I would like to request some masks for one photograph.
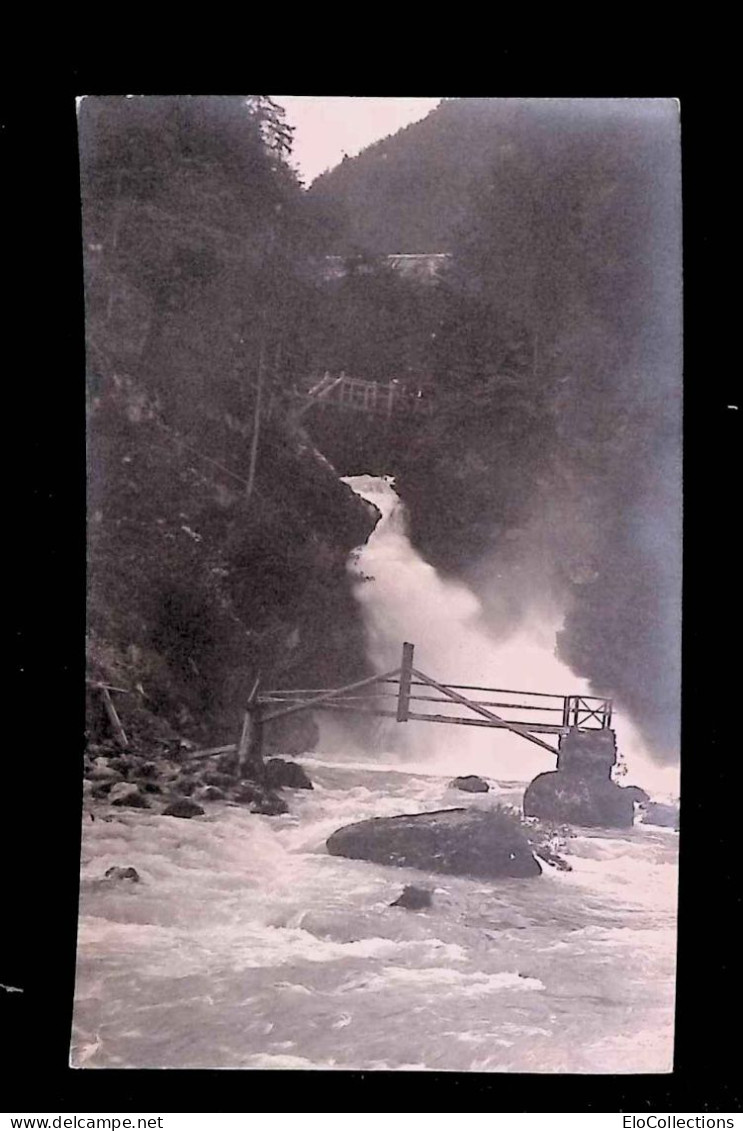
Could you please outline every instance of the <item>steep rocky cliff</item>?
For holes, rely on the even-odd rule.
[[[159,730],[207,743],[234,741],[246,696],[259,673],[265,686],[340,683],[366,674],[361,625],[345,575],[347,553],[367,538],[377,519],[374,510],[355,496],[303,436],[274,420],[263,429],[254,492],[245,497],[249,441],[237,420],[212,414],[200,431],[198,448],[166,424],[158,406],[132,379],[111,374],[93,379],[89,409],[89,560],[88,637],[89,679],[106,681],[129,692],[116,698],[123,721],[145,741]],[[282,749],[312,745],[315,730],[307,715],[270,729],[269,744]],[[99,736],[107,728],[93,692],[89,704],[88,731]]]

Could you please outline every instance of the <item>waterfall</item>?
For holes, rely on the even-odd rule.
[[[354,593],[363,611],[369,660],[379,673],[398,667],[402,641],[415,643],[415,665],[440,682],[560,694],[594,694],[588,681],[575,675],[556,655],[556,635],[561,627],[560,621],[532,611],[510,635],[496,639],[486,627],[478,598],[465,584],[444,578],[413,547],[408,536],[405,509],[389,477],[362,475],[343,480],[361,497],[376,506],[382,516],[366,544],[351,555],[348,568],[354,580]],[[555,759],[547,752],[508,731],[418,722],[384,722],[380,724],[375,756],[387,752],[409,763],[415,761],[451,773],[481,773],[504,780],[528,781],[542,771],[555,769]],[[627,772],[625,780],[664,794],[678,792],[678,767],[660,766],[650,758],[632,722],[620,713],[613,720]]]

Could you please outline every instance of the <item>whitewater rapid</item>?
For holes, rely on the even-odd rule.
[[[290,815],[261,817],[229,803],[206,803],[207,816],[189,822],[142,811],[96,808],[96,821],[85,815],[77,983],[71,1063],[86,1067],[415,1069],[544,1072],[661,1072],[671,1068],[675,962],[676,836],[668,830],[642,828],[618,832],[587,831],[568,840],[569,874],[546,869],[541,879],[482,882],[330,857],[323,846],[330,832],[357,819],[459,805],[518,804],[521,785],[494,782],[491,794],[475,796],[449,790],[447,776],[334,764],[315,755],[302,760],[315,783],[315,791],[290,793]],[[408,882],[434,888],[434,906],[420,913],[389,906]],[[104,880],[105,871],[113,865],[136,867],[141,882]]]

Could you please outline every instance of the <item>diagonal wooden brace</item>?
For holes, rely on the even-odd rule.
[[[515,733],[554,754],[558,753],[556,748],[536,737],[527,730],[517,724],[513,724],[490,711],[482,707],[444,685],[440,684],[413,667],[412,674],[456,702],[460,703],[486,718]]]

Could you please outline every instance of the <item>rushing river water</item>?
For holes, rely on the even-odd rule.
[[[546,869],[540,879],[484,881],[386,867],[327,855],[324,841],[335,829],[359,819],[462,805],[519,804],[526,780],[550,765],[550,756],[503,732],[421,724],[397,728],[394,754],[353,750],[334,724],[325,732],[334,754],[319,752],[303,759],[316,789],[288,792],[290,814],[266,818],[224,801],[206,805],[206,816],[187,821],[150,812],[99,807],[84,815],[80,924],[72,1064],[89,1067],[402,1069],[609,1073],[670,1071],[672,1063],[675,953],[677,833],[641,825],[629,830],[575,830],[564,851],[573,871]],[[554,658],[554,635],[535,629],[501,645],[488,640],[477,626],[478,601],[463,587],[443,582],[412,550],[389,482],[351,480],[385,515],[354,567],[369,632],[370,657],[381,669],[395,666],[401,640],[414,639],[419,666],[442,679],[503,676],[503,685],[563,692],[588,690]],[[667,773],[650,782],[653,770],[626,722],[631,777],[657,794],[674,792]],[[418,913],[390,906],[407,882],[434,888],[433,906]],[[492,792],[469,796],[448,787],[452,772],[485,772]],[[110,866],[136,867],[141,881],[104,879]]]
[[[316,790],[291,795],[291,815],[259,817],[239,807],[215,803],[201,819],[186,821],[139,811],[116,811],[85,824],[78,980],[72,1063],[92,1067],[307,1067],[572,1072],[644,1072],[671,1070],[675,947],[676,833],[640,826],[626,832],[582,832],[569,841],[570,874],[547,868],[539,879],[486,882],[390,868],[326,855],[323,842],[338,826],[367,817],[460,805],[518,801],[522,787],[504,785],[483,796],[450,791],[446,777],[306,759]],[[435,887],[433,907],[419,913],[389,906],[407,882]],[[101,880],[110,865],[135,866],[141,882]]]

